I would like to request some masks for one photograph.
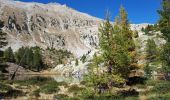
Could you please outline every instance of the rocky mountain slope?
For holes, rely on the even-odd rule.
[[[62,74],[69,74],[80,75],[86,73],[88,65],[88,60],[90,60],[93,55],[97,50],[95,49],[98,44],[98,30],[99,26],[102,22],[102,20],[84,13],[79,12],[73,9],[66,6],[67,5],[62,5],[55,3],[44,4],[38,3],[26,3],[18,1],[8,0],[0,0],[0,20],[4,21],[5,27],[2,29],[9,35],[7,36],[8,42],[8,46],[11,46],[14,51],[18,49],[23,46],[38,46],[44,49],[48,48],[65,49],[72,52],[76,57],[80,57],[83,55],[88,53],[87,58],[87,62],[83,63],[79,60],[79,65],[75,67],[75,61],[71,61],[67,64],[55,65],[56,66],[52,71],[56,72],[60,72]],[[145,51],[146,43],[147,39],[153,38],[157,45],[161,45],[166,42],[160,37],[162,33],[158,32],[150,36],[146,35],[145,33],[141,31],[142,27],[146,28],[145,27],[149,24],[145,23],[143,24],[131,24],[131,30],[138,30],[138,38],[135,38],[136,44],[139,48],[138,47],[138,52],[145,56]],[[143,57],[137,61],[140,65],[145,64],[145,59],[142,59]]]
[[[16,50],[22,46],[39,46],[44,49],[48,47],[50,48],[53,47],[57,49],[61,49],[64,48],[70,51],[77,56],[80,56],[92,49],[97,45],[98,41],[97,36],[98,32],[97,32],[99,24],[101,21],[100,19],[90,16],[90,15],[79,12],[70,8],[65,5],[61,5],[56,3],[43,4],[39,3],[26,3],[18,1],[6,0],[0,0],[0,19],[4,21],[5,23],[4,31],[8,32],[8,36],[9,46],[10,46],[15,50]]]
[[[66,49],[72,52],[75,56],[79,57],[89,52],[89,51],[93,51],[98,44],[98,28],[102,20],[98,18],[90,16],[90,15],[83,13],[77,11],[64,5],[61,5],[57,3],[53,3],[45,4],[37,3],[31,2],[33,3],[27,3],[18,1],[8,0],[0,0],[0,18],[5,24],[4,31],[8,34],[8,38],[9,45],[7,46],[11,46],[14,51],[15,51],[22,46],[38,46],[44,49],[48,47],[51,48],[62,49]],[[136,30],[140,31],[142,27],[145,27],[149,24],[132,24],[131,26],[132,30]],[[140,34],[139,33],[139,37],[144,35]]]

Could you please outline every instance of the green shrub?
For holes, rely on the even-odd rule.
[[[83,90],[83,88],[78,86],[79,85],[73,85],[67,90],[70,92],[75,92],[73,93],[77,92],[76,93]]]
[[[90,99],[88,98],[93,98],[95,94],[93,89],[91,88],[86,88],[81,91],[82,96],[81,94],[82,98]]]
[[[157,83],[153,88],[151,91],[156,93],[161,94],[169,93],[170,91],[170,82],[163,82],[161,83]]]
[[[163,94],[159,95],[159,94],[155,96],[151,97],[150,97],[146,100],[169,100],[170,98],[170,94],[169,93],[167,94]]]
[[[47,94],[51,94],[59,91],[58,83],[54,81],[52,82],[50,82],[41,87],[40,88],[40,92]]]
[[[96,95],[93,89],[91,88],[87,88],[83,89],[81,93],[82,95],[81,96],[82,100],[139,100],[139,97],[137,96],[122,96],[124,95],[117,93],[115,96],[113,93],[107,92],[103,93],[99,95]]]
[[[3,92],[7,92],[13,89],[12,88],[12,87],[8,85],[6,85],[2,83],[0,83],[0,93]]]
[[[148,80],[144,83],[148,86],[154,86],[159,83],[163,83],[167,81],[161,80]]]
[[[3,74],[2,75],[0,70],[0,72],[0,81],[2,81],[6,79],[4,75]]]
[[[80,84],[85,85],[86,84],[86,80],[85,82],[84,80],[80,82]]]

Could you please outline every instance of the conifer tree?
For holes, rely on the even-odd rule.
[[[145,68],[144,66],[145,77],[147,78],[151,78],[153,69],[153,65],[152,67],[150,63],[152,63],[156,61],[157,59],[158,61],[158,54],[157,45],[156,45],[154,40],[153,39],[149,39],[147,40],[146,49],[146,60],[147,60]]]
[[[163,0],[162,7],[162,9],[158,11],[159,15],[160,15],[160,19],[158,25],[161,32],[162,32],[165,39],[166,40],[168,41],[166,43],[163,47],[163,49],[161,54],[161,58],[163,66],[163,68],[166,73],[170,73],[170,58],[169,60],[170,56],[170,1],[168,0]]]
[[[161,57],[163,70],[165,73],[170,73],[170,44],[168,41],[163,47],[163,49],[161,53]]]
[[[162,7],[162,9],[160,10],[158,10],[159,16],[160,14],[159,26],[160,30],[163,34],[165,39],[169,42],[170,42],[170,1],[168,0],[163,0]]]
[[[3,32],[2,29],[4,25],[4,24],[1,20],[0,23],[0,49],[5,46],[7,45],[6,35],[7,34]],[[3,71],[5,67],[6,66],[2,64],[4,60],[3,55],[3,51],[0,50],[0,71]]]
[[[1,48],[7,45],[6,37],[6,33],[3,32],[2,29],[4,25],[4,24],[1,20],[0,23],[0,48]]]
[[[113,34],[112,33],[113,27],[109,20],[109,17],[108,19],[107,17],[106,22],[103,23],[99,29],[100,35],[99,33],[99,38],[100,42],[99,40],[100,43],[99,44],[101,49],[103,53],[102,53],[104,58],[106,61],[110,61],[112,58],[112,51],[111,44],[113,40]]]
[[[43,65],[42,63],[42,59],[40,50],[37,48],[34,50],[33,60],[33,64],[34,68],[36,68],[37,71],[40,71]]]
[[[136,54],[135,53],[135,45],[133,39],[133,31],[130,30],[130,26],[128,22],[127,15],[127,14],[124,8],[122,6],[120,10],[120,15],[117,17],[116,17],[114,25],[111,24],[108,17],[107,18],[105,22],[103,23],[99,29],[99,43],[102,55],[101,54],[101,58],[104,60],[99,60],[100,57],[95,55],[94,56],[93,62],[89,65],[92,66],[88,69],[90,69],[88,76],[87,78],[86,76],[86,82],[88,82],[90,86],[92,86],[96,92],[94,93],[103,93],[106,89],[110,89],[110,88],[115,85],[112,84],[117,84],[117,86],[122,86],[119,84],[124,84],[125,80],[123,79],[127,79],[129,74],[132,69],[133,65],[133,63],[136,63],[135,58]],[[105,64],[102,66],[106,66],[107,70],[107,72],[103,71],[101,72],[98,70],[99,66],[103,63]]]
[[[41,51],[39,47],[30,47],[32,48],[27,47],[23,47],[21,48],[15,53],[16,63],[20,64],[22,66],[31,70],[38,71],[39,71],[43,68],[43,64]]]
[[[22,66],[24,66],[26,63],[26,58],[25,60],[26,56],[26,51],[25,53],[26,48],[22,47],[20,48],[19,49],[15,54],[16,62],[16,63]]]
[[[32,69],[33,65],[33,56],[34,54],[32,48],[28,48],[28,50],[26,52],[26,59],[25,57],[26,61],[27,66],[28,64],[29,69]]]
[[[105,23],[102,26],[99,31],[100,31],[100,46],[103,53],[103,56],[106,61],[105,61],[106,66],[108,66],[108,72],[110,73],[114,72],[115,73],[123,75],[121,76],[127,78],[129,73],[132,68],[134,64],[132,63],[136,63],[135,56],[136,56],[135,51],[135,46],[133,38],[133,31],[130,30],[130,26],[127,18],[127,14],[124,8],[122,6],[120,9],[120,15],[117,17],[116,17],[114,26],[110,24],[109,20],[107,19]]]
[[[146,59],[148,62],[148,63],[152,62],[156,60],[158,55],[157,46],[155,43],[156,42],[152,39],[148,39],[147,41],[146,48]]]
[[[13,51],[11,47],[7,48],[4,52],[4,58],[6,62],[15,62],[15,59]]]

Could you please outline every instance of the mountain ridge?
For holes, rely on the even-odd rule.
[[[95,49],[98,45],[98,28],[100,24],[101,24],[103,20],[75,10],[66,6],[67,5],[62,5],[58,3],[52,3],[46,4],[31,2],[27,3],[29,2],[14,1],[8,0],[9,1],[0,0],[0,19],[4,21],[5,25],[4,29],[3,29],[8,35],[7,40],[8,38],[9,45],[7,46],[11,46],[14,51],[23,46],[38,46],[44,49],[48,47],[52,48],[61,49],[67,49],[67,50],[72,52],[75,56],[79,57]],[[143,27],[147,27],[147,24],[132,24],[131,26],[133,30],[139,30]]]

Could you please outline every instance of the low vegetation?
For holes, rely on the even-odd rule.
[[[13,89],[12,88],[12,87],[8,85],[6,85],[2,83],[0,83],[0,93],[7,92]]]
[[[48,83],[43,85],[43,86],[40,87],[40,92],[47,94],[50,94],[55,93],[59,91],[58,83],[55,81],[50,81],[52,82],[48,82]]]

